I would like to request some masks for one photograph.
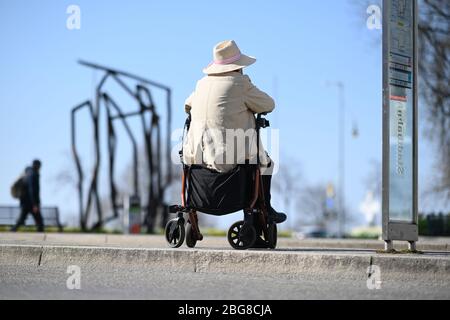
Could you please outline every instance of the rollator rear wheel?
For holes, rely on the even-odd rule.
[[[238,221],[231,226],[228,231],[228,235],[227,237],[230,244],[234,249],[241,250],[245,250],[253,246],[256,240],[256,231],[254,226],[247,224],[245,228],[246,230],[243,229],[244,221]]]
[[[174,248],[178,248],[179,247],[183,244],[185,237],[184,221],[179,219],[171,219],[167,224],[165,228],[165,236],[166,240],[170,247]]]
[[[268,240],[267,238],[268,245],[270,249],[275,249],[277,245],[277,225],[274,223],[272,223],[268,225]]]
[[[189,248],[193,248],[196,246],[197,240],[194,233],[193,228],[191,223],[187,223],[186,228],[186,244]]]

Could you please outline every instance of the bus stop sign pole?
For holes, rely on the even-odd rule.
[[[385,243],[385,251],[393,251],[393,240],[408,241],[410,250],[415,252],[418,235],[417,169],[418,159],[417,136],[417,51],[418,14],[417,0],[383,0],[383,140],[382,215],[382,236]]]

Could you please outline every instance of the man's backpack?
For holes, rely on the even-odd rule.
[[[23,196],[25,187],[25,175],[21,175],[13,184],[11,187],[11,196],[14,198],[19,199]]]

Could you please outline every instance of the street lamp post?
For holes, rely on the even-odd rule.
[[[345,88],[344,83],[340,81],[336,82],[327,83],[330,85],[337,86],[339,93],[339,107],[338,126],[339,130],[338,139],[338,195],[338,233],[339,237],[343,237],[345,234],[345,191],[345,94],[344,96]]]

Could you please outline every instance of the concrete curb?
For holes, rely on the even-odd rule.
[[[330,248],[364,249],[377,250],[384,250],[384,242],[380,240],[367,241],[349,240],[351,239],[343,240],[326,239],[318,241],[313,239],[306,239],[304,240],[296,241],[292,241],[293,246],[299,246],[311,248],[321,248],[325,247]],[[450,245],[447,243],[437,243],[417,242],[417,250],[422,251],[450,251]],[[401,250],[408,249],[408,243],[404,241],[394,241],[394,248],[397,250]],[[289,246],[289,241],[286,241],[288,244]]]
[[[165,240],[163,236],[153,235],[127,235],[105,234],[77,234],[45,233],[41,234],[35,233],[0,233],[0,244],[42,245],[87,246],[97,246],[102,247],[106,246],[127,248],[131,247],[148,248],[168,248]],[[384,248],[384,242],[380,240],[340,239],[311,239],[279,238],[279,248],[312,248],[345,249],[357,249],[380,250]],[[450,251],[450,239],[446,238],[425,238],[421,237],[417,243],[417,249],[424,251]],[[230,248],[228,243],[225,237],[205,237],[205,240],[199,243],[199,247],[218,248]],[[407,249],[407,243],[400,241],[394,241],[394,247],[398,250]]]
[[[70,246],[12,245],[2,244],[0,248],[0,265],[29,265],[39,267],[66,267],[70,265],[76,265],[87,268],[100,268],[109,267],[117,269],[126,268],[144,268],[162,270],[174,272],[221,273],[240,273],[258,275],[284,275],[288,276],[305,275],[312,277],[321,277],[326,276],[335,278],[367,279],[367,268],[371,265],[378,265],[384,276],[405,279],[424,277],[433,281],[450,281],[450,256],[404,255],[390,255],[371,253],[328,253],[305,251],[261,251],[253,250],[247,251],[192,249],[162,249]]]

